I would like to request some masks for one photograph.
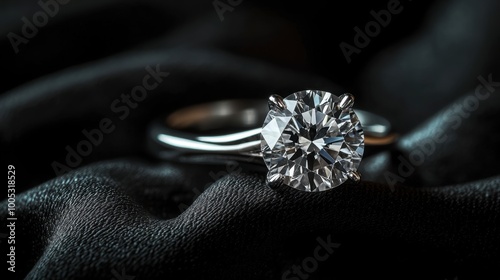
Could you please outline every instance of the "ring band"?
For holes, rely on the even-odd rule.
[[[263,118],[268,110],[266,101],[260,100],[226,100],[190,106],[176,111],[154,125],[151,136],[165,148],[197,153],[238,154],[261,157],[259,136],[262,128],[257,126],[262,124]],[[365,135],[365,145],[374,145],[374,146],[391,144],[395,139],[395,134],[390,133],[390,123],[384,118],[369,112],[357,109],[356,112],[362,124]],[[205,132],[227,128],[231,127],[248,128],[244,131],[215,134],[201,134]]]
[[[323,122],[330,121],[330,127],[323,126],[323,130],[336,128],[338,133],[340,126],[340,118],[346,121],[342,125],[351,124],[354,128],[354,123],[363,124],[358,136],[360,140],[358,144],[362,157],[362,151],[365,144],[379,146],[394,143],[396,135],[390,132],[391,127],[389,121],[382,117],[366,111],[358,110],[354,113],[352,109],[353,97],[349,94],[345,94],[338,97],[325,91],[313,91],[309,90],[295,93],[284,99],[276,95],[272,95],[268,102],[261,100],[227,100],[191,106],[176,111],[150,126],[150,135],[158,146],[164,149],[181,151],[185,153],[204,153],[242,155],[253,157],[263,157],[263,144],[265,139],[262,123],[270,118],[270,112],[280,112],[278,106],[286,107],[285,103],[294,104],[304,104],[313,102],[312,110],[295,113],[303,124],[298,124],[295,118],[294,123],[303,129],[310,123],[305,124],[307,112],[316,112],[309,115],[315,118],[323,115]],[[345,180],[333,184],[325,183],[323,187],[316,186],[310,187],[314,180],[309,174],[310,181],[305,188],[296,183],[294,188],[310,191],[317,191],[329,189],[340,184]],[[356,169],[361,157],[354,168],[349,163],[343,167],[336,167],[346,173],[349,178],[358,182],[359,178]],[[323,150],[314,154],[319,162],[328,158],[333,166],[332,149],[326,149],[330,155]],[[273,180],[268,173],[268,181],[277,181],[289,185],[292,180],[287,180],[281,176],[288,172],[276,171],[279,176]],[[336,174],[323,174],[324,170],[314,175],[330,178]],[[329,144],[334,145],[334,136],[329,135]],[[302,136],[301,140],[296,140],[295,147],[307,138]],[[346,134],[342,145],[346,150],[345,139],[353,137]],[[331,105],[326,109],[325,104],[336,104],[336,109],[332,109]],[[287,116],[281,116],[287,120],[293,117],[289,111]],[[271,170],[274,163],[265,162]],[[330,114],[321,113],[329,109]],[[292,146],[290,138],[287,145]],[[286,137],[290,137],[293,133],[288,133]],[[347,165],[351,170],[344,170]],[[306,173],[312,170],[305,168]],[[351,102],[346,105],[341,102]],[[291,149],[287,148],[288,154]],[[292,147],[295,153],[296,148]],[[321,101],[327,99],[331,101]]]

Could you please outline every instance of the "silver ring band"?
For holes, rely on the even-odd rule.
[[[157,144],[166,149],[173,149],[189,153],[237,154],[258,157],[262,157],[260,146],[261,141],[259,136],[262,130],[261,126],[268,111],[268,106],[266,100],[226,100],[187,107],[174,112],[150,126],[150,135]],[[389,122],[384,118],[369,112],[361,110],[355,110],[358,117],[363,126],[366,145],[386,145],[394,142],[396,135],[390,132],[391,127]]]

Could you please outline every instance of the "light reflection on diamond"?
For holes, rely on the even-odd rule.
[[[364,134],[358,118],[352,109],[337,110],[337,105],[340,100],[337,96],[325,91],[309,90],[295,93],[283,99],[287,107],[284,111],[270,110],[263,125],[261,136],[261,148],[264,160],[271,174],[280,173],[284,175],[284,183],[299,190],[315,192],[327,190],[338,186],[348,179],[348,172],[357,170],[364,151]]]

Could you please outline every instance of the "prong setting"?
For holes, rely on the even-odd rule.
[[[360,177],[356,171],[362,158],[364,147],[363,129],[352,107],[354,99],[351,94],[344,94],[340,97],[325,91],[313,90],[304,90],[292,94],[284,98],[274,95],[270,97],[268,102],[270,109],[266,117],[260,133],[262,157],[269,171],[266,178],[267,185],[274,190],[282,185],[308,192],[326,191],[339,186],[348,180],[352,182],[359,181]],[[339,152],[338,144],[331,143],[333,138],[344,146],[349,147]],[[324,140],[320,145],[319,138]],[[347,109],[341,109],[338,105],[342,106]],[[318,131],[325,131],[320,135]],[[284,108],[286,104],[286,110],[279,110]]]
[[[274,190],[275,190],[279,188],[283,185],[284,181],[284,177],[283,174],[277,173],[272,173],[270,170],[267,174],[267,177],[266,182],[269,187]]]
[[[338,108],[344,110],[352,107],[354,103],[354,97],[352,94],[348,93],[345,93],[340,96],[339,97],[340,100],[338,104]]]
[[[357,183],[358,182],[361,180],[361,175],[358,171],[354,171],[352,170],[348,172],[347,175],[351,180]]]
[[[282,97],[276,94],[272,94],[269,98],[268,101],[268,105],[270,110],[276,110],[281,111],[286,109],[286,105]]]

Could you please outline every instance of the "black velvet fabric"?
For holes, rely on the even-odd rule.
[[[3,1],[0,11],[2,21],[0,43],[3,71],[0,100],[0,142],[2,169],[14,164],[16,172],[16,273],[7,271],[8,227],[1,227],[2,274],[11,279],[434,279],[498,279],[500,259],[500,175],[498,162],[500,135],[500,77],[499,50],[500,2],[492,0],[406,1],[400,1],[401,13],[391,15],[391,21],[347,62],[339,45],[342,41],[354,46],[355,26],[362,28],[374,18],[370,11],[385,10],[392,1],[375,1],[368,3],[277,2],[221,1],[230,7],[220,19],[213,1],[93,1],[60,3],[58,12],[26,43],[18,44],[17,54],[11,43],[11,32],[22,36],[23,16],[32,22],[34,14],[43,8],[35,1]],[[368,150],[360,168],[363,178],[359,184],[349,183],[323,193],[305,193],[287,187],[275,192],[267,187],[262,166],[202,154],[181,162],[160,160],[148,149],[148,124],[159,116],[186,105],[229,98],[266,98],[271,92],[285,95],[301,89],[323,89],[334,93],[351,92],[356,96],[356,106],[386,116],[401,136],[393,146]],[[146,75],[155,86],[146,92],[142,101],[127,103],[123,98],[143,83]],[[7,186],[2,192],[0,219],[7,225]],[[94,142],[87,151],[81,142],[89,140],[89,133]],[[81,147],[86,155],[75,155]]]

